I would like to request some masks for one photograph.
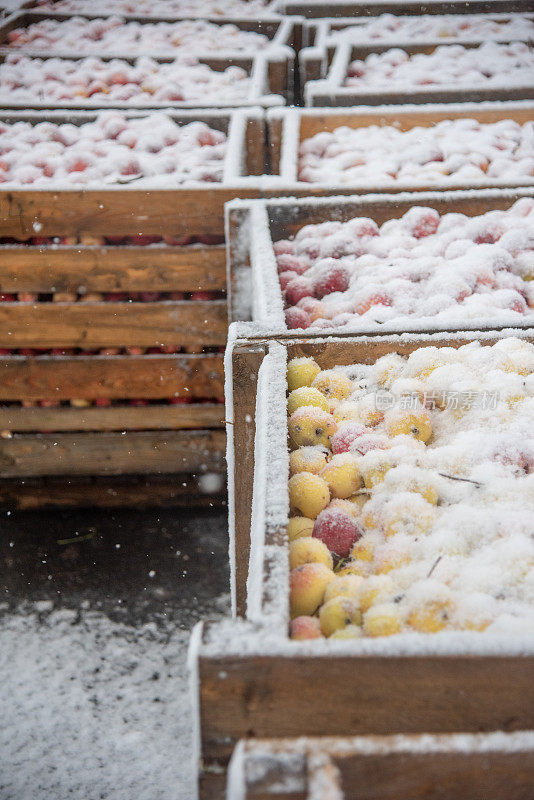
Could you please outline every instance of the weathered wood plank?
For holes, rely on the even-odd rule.
[[[467,656],[387,657],[324,655],[302,656],[296,646],[294,655],[285,654],[226,656],[222,645],[220,655],[199,655],[201,727],[204,759],[228,759],[237,740],[243,738],[296,737],[306,735],[322,736],[385,735],[401,733],[439,733],[528,730],[534,728],[534,657],[471,657]]]
[[[203,354],[181,355],[108,356],[48,356],[26,357],[22,356],[0,357],[0,401],[34,400],[47,399],[66,400],[78,397],[91,400],[99,398],[122,399],[138,398],[151,399],[165,399],[175,397],[184,397],[194,399],[222,398],[224,394],[223,354]]]
[[[416,2],[383,2],[383,0],[372,0],[366,3],[364,8],[360,3],[354,1],[326,3],[319,0],[304,3],[300,0],[283,0],[278,9],[280,13],[291,15],[302,15],[308,19],[340,17],[376,16],[384,13],[418,15],[422,13],[421,4]],[[433,0],[424,4],[424,14],[481,13],[507,13],[515,11],[523,11],[527,12],[532,10],[530,0],[470,0],[466,3],[461,0],[443,0],[439,2]]]
[[[294,235],[302,226],[309,224],[317,224],[326,220],[335,220],[346,221],[358,216],[369,216],[379,225],[390,219],[397,219],[403,216],[415,203],[419,202],[436,209],[441,214],[456,212],[472,216],[483,214],[490,210],[510,208],[521,195],[520,190],[507,190],[459,192],[444,192],[434,191],[419,201],[417,193],[408,199],[399,200],[393,195],[355,197],[348,197],[344,200],[333,200],[329,203],[316,204],[313,199],[316,195],[327,196],[331,194],[339,194],[339,188],[326,190],[311,186],[307,191],[311,201],[306,203],[306,198],[296,202],[289,213],[288,205],[277,205],[275,199],[267,201],[267,206],[273,239],[284,238]],[[291,189],[284,192],[279,192],[280,196],[291,195]]]
[[[487,735],[467,734],[458,735],[386,737],[312,737],[301,739],[242,740],[236,749],[229,769],[235,782],[239,781],[244,788],[243,800],[265,800],[274,796],[290,800],[305,800],[315,787],[322,787],[323,799],[396,800],[401,797],[405,800],[450,800],[455,797],[473,800],[527,800],[531,797],[534,774],[533,734],[505,734],[498,732]]]
[[[15,434],[12,438],[0,440],[0,477],[6,478],[39,475],[97,475],[194,472],[206,470],[224,472],[225,435],[223,430],[198,431],[128,432],[125,436],[118,432],[39,434]]]
[[[477,107],[472,103],[466,110],[454,107],[449,111],[445,105],[442,110],[417,110],[412,107],[408,112],[399,107],[392,110],[382,109],[378,112],[368,109],[342,109],[317,113],[308,109],[299,109],[299,142],[312,137],[320,132],[327,131],[331,132],[340,127],[358,128],[376,125],[381,126],[394,124],[398,130],[406,131],[418,126],[429,127],[443,120],[467,118],[476,119],[484,124],[494,123],[504,119],[513,119],[520,125],[531,121],[533,109],[531,105],[527,108],[508,108],[499,103],[493,108]],[[273,140],[271,135],[270,146],[278,149],[281,145],[277,139]],[[272,122],[279,124],[279,119]]]
[[[149,407],[135,407],[125,406],[106,408],[91,407],[87,408],[32,408],[0,407],[0,432],[12,432],[107,431],[208,429],[224,427],[224,406],[220,404],[192,404],[190,405],[153,405]]]
[[[237,614],[244,616],[246,610],[246,584],[250,552],[250,534],[254,468],[254,448],[257,375],[265,353],[265,347],[260,344],[251,347],[237,348],[232,353],[233,407],[233,416],[232,433],[234,445],[234,496],[230,511],[234,513],[235,539],[234,553],[235,567],[231,576],[235,583],[234,588]]]
[[[84,234],[122,236],[140,233],[144,235],[196,235],[213,234],[224,235],[224,204],[235,197],[252,198],[260,196],[258,189],[222,187],[210,183],[206,188],[145,191],[132,189],[116,190],[57,191],[41,190],[17,190],[0,192],[0,236],[26,239],[35,236],[80,236]]]
[[[0,292],[43,292],[79,291],[81,287],[90,292],[185,291],[224,291],[226,287],[225,245],[208,246],[160,247],[119,246],[86,247],[76,246],[40,247],[36,246],[2,247],[0,269]]]
[[[155,346],[166,345],[185,346],[189,345],[222,346],[226,342],[227,317],[225,301],[169,301],[165,302],[125,303],[0,303],[0,347],[69,347],[94,348],[116,346]]]
[[[220,505],[225,504],[226,496],[224,490],[213,494],[207,494],[199,491],[197,480],[185,474],[177,474],[168,476],[129,476],[101,478],[34,478],[22,480],[0,480],[0,508],[22,510],[77,507],[100,508],[134,507],[139,508],[183,506],[187,508]]]

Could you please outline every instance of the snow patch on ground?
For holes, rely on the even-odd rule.
[[[5,800],[58,800],[69,797],[82,800],[184,800],[193,796],[192,724],[186,665],[189,632],[174,626],[163,629],[152,622],[136,629],[113,621],[96,611],[49,610],[38,603],[13,615],[0,616],[0,674],[2,718],[0,729],[0,797]],[[227,596],[220,597],[214,611],[226,610]]]

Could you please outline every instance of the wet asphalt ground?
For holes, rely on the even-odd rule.
[[[191,800],[195,795],[196,772],[191,691],[186,663],[190,631],[197,621],[229,614],[226,508],[209,509],[113,510],[0,513],[0,800]]]
[[[211,601],[228,590],[228,569],[226,508],[219,506],[212,509],[94,510],[69,510],[37,512],[0,512],[0,602],[6,603],[10,613],[27,601],[50,601],[54,608],[91,609],[100,611],[112,619],[135,627],[149,622],[173,622],[188,629],[199,619],[209,614]]]

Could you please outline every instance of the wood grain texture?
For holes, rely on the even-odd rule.
[[[394,195],[385,195],[371,199],[353,197],[319,205],[314,203],[313,197],[339,193],[338,189],[325,191],[311,187],[307,192],[311,199],[308,204],[305,199],[293,206],[290,213],[287,205],[277,205],[274,199],[267,202],[273,240],[294,235],[305,224],[315,224],[328,220],[346,221],[355,217],[362,216],[371,217],[379,226],[389,219],[399,219],[415,204],[413,199],[399,201]],[[471,216],[479,215],[491,210],[509,208],[520,196],[512,189],[492,194],[479,193],[475,191],[459,196],[451,192],[441,193],[436,191],[431,199],[425,199],[425,204],[434,208],[442,215],[453,211]],[[292,194],[289,188],[286,194]],[[284,192],[279,193],[284,197]]]
[[[196,478],[183,473],[172,475],[129,476],[90,478],[27,478],[23,480],[0,480],[0,507],[4,509],[31,510],[50,508],[68,508],[73,507],[102,508],[203,507],[223,506],[226,499],[226,493],[222,491],[215,494],[200,493]]]
[[[122,399],[136,398],[161,399],[184,397],[193,399],[222,398],[224,394],[224,371],[222,354],[200,354],[194,355],[94,356],[49,356],[27,357],[20,356],[0,357],[0,401],[34,400],[47,399],[66,400],[79,397],[91,400],[99,398]]]
[[[231,765],[233,776],[239,775],[245,788],[245,800],[261,800],[280,795],[280,788],[285,786],[284,800],[304,800],[309,797],[314,784],[324,787],[323,799],[348,800],[356,797],[360,800],[420,800],[452,800],[457,797],[472,800],[529,800],[534,778],[534,751],[528,742],[520,744],[513,735],[499,733],[500,745],[483,746],[480,736],[463,734],[463,748],[454,735],[426,736],[424,745],[419,736],[405,736],[401,746],[391,737],[314,737],[303,740],[278,739],[242,741]],[[337,788],[337,793],[328,794],[328,787]]]
[[[145,235],[185,235],[224,234],[224,203],[236,197],[249,198],[259,197],[258,189],[223,187],[207,183],[206,188],[145,191],[131,189],[77,191],[17,190],[0,192],[0,236],[24,239],[34,236],[80,236],[84,234],[126,236],[141,233]]]
[[[131,407],[125,406],[106,408],[91,407],[87,408],[28,408],[0,407],[0,432],[87,431],[173,430],[224,428],[224,406],[220,404],[192,404],[190,405],[161,405],[146,407]]]
[[[222,346],[226,343],[227,317],[225,301],[178,301],[174,302],[118,303],[0,303],[0,347],[18,348],[33,347],[79,347],[83,349],[134,346],[186,345]]]
[[[250,552],[250,537],[251,515],[254,474],[254,449],[257,378],[259,369],[265,354],[265,349],[261,344],[252,347],[234,350],[232,356],[233,408],[233,423],[232,430],[234,445],[234,481],[235,569],[232,577],[235,582],[236,612],[243,616],[246,611],[246,585]]]
[[[228,758],[236,741],[241,738],[296,737],[306,735],[322,736],[385,735],[401,733],[441,733],[527,730],[534,728],[533,657],[429,657],[302,656],[260,655],[226,656],[222,647],[220,656],[199,656],[200,710],[203,757],[209,760]]]
[[[209,470],[223,472],[225,467],[225,433],[221,430],[205,431],[183,431],[129,432],[125,435],[119,432],[39,434],[16,434],[10,439],[0,439],[0,478],[23,477],[37,475],[97,475],[192,472]]]
[[[30,292],[43,293],[86,290],[90,292],[185,291],[224,291],[226,287],[225,245],[170,247],[104,247],[85,247],[77,246],[43,247],[33,246],[3,246],[0,267],[0,292]]]
[[[376,16],[384,13],[417,15],[421,15],[421,4],[414,2],[377,2],[373,0],[365,3],[364,10],[359,2],[321,2],[321,0],[313,0],[302,5],[291,0],[282,0],[278,9],[279,13],[290,15],[300,15],[310,19],[340,17],[358,17],[363,13],[367,16]],[[479,13],[506,13],[516,11],[532,11],[530,0],[471,0],[467,3],[460,0],[443,0],[443,2],[435,2],[424,4],[424,14]]]
[[[361,127],[393,125],[399,130],[406,131],[416,127],[429,127],[443,120],[467,118],[476,119],[484,124],[495,123],[504,119],[511,119],[522,125],[530,121],[533,114],[533,107],[518,109],[508,109],[500,104],[491,109],[473,106],[468,110],[460,110],[456,108],[448,110],[446,106],[440,111],[414,110],[406,111],[398,107],[394,111],[383,109],[378,113],[369,109],[362,110],[358,109],[329,110],[319,114],[305,109],[299,109],[299,142],[325,131],[332,132],[337,128],[343,126],[356,129]],[[271,136],[270,143],[272,149],[273,141]]]

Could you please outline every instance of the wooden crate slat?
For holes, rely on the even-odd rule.
[[[87,507],[92,508],[113,508],[128,507],[145,508],[166,506],[171,507],[181,506],[186,508],[219,505],[223,505],[225,498],[224,487],[221,492],[210,494],[199,492],[198,481],[186,474],[160,475],[83,478],[32,478],[20,480],[0,479],[0,507],[7,509],[30,510],[49,508]]]
[[[91,407],[87,408],[26,408],[0,407],[0,431],[22,432],[59,431],[94,431],[173,430],[222,428],[224,424],[224,406],[220,404],[192,404],[190,405],[167,405],[144,407],[130,407],[126,406],[106,408]]]
[[[157,346],[164,345],[187,346],[223,346],[226,340],[227,318],[225,301],[119,303],[44,303],[34,304],[0,303],[0,347],[20,348],[31,347],[80,347],[86,349],[117,346]]]
[[[293,27],[290,21],[277,16],[263,17],[258,19],[234,16],[226,18],[213,17],[206,21],[213,25],[222,26],[230,24],[243,31],[263,34],[269,39],[271,45],[282,45],[291,43],[293,35]],[[45,21],[61,23],[70,19],[73,15],[65,11],[26,7],[18,9],[0,25],[0,48],[11,54],[18,54],[22,50],[18,48],[9,48],[7,40],[8,35],[12,30],[21,28],[25,29],[32,25]],[[159,22],[174,24],[190,20],[191,16],[168,16],[161,14],[149,18],[132,14],[120,14],[121,20],[126,24],[135,22],[141,25],[153,25]],[[79,55],[73,51],[63,51],[55,44],[51,50],[44,51],[25,45],[24,54],[56,57]],[[234,56],[238,58],[247,57],[252,51],[240,49],[233,51],[230,46],[222,51],[227,58]],[[86,18],[88,23],[92,20],[101,19],[102,15],[88,8],[86,12],[76,12],[75,16]],[[131,57],[130,51],[117,51],[113,53],[104,53],[109,58]],[[161,52],[149,49],[135,54],[134,57],[150,56],[157,57]],[[179,58],[181,54],[177,47],[176,52],[166,51],[165,56]],[[83,53],[83,57],[100,57],[98,52]],[[197,56],[213,57],[210,51],[196,53]]]
[[[360,800],[413,800],[443,800],[454,797],[476,800],[526,800],[530,797],[534,770],[534,732],[465,734],[460,735],[384,737],[309,737],[298,739],[241,740],[235,750],[229,767],[228,792],[236,785],[242,787],[242,800],[264,800],[268,797],[280,796],[281,788],[285,800],[306,800],[319,786],[325,799],[348,800],[356,797]]]
[[[375,16],[385,13],[398,14],[421,15],[422,11],[421,3],[390,0],[371,0],[363,4],[354,1],[325,3],[318,0],[280,0],[277,6],[277,12],[289,15],[301,15],[309,19],[345,17]],[[481,13],[504,13],[526,11],[532,11],[530,0],[469,0],[465,2],[458,0],[427,0],[424,5],[424,14]]]
[[[0,247],[0,292],[26,292],[47,293],[55,291],[78,291],[80,287],[92,292],[141,291],[223,291],[226,287],[225,254],[224,245],[201,247],[190,246],[182,247],[82,247],[68,247],[8,246]]]
[[[232,188],[213,185],[209,188],[144,191],[132,189],[118,190],[55,191],[51,190],[17,190],[0,192],[0,236],[26,239],[31,237],[97,235],[126,236],[139,234],[160,236],[192,234],[196,235],[221,234],[224,230],[224,204],[235,197],[250,198],[259,196],[259,190],[238,186]]]
[[[47,399],[66,400],[78,397],[91,400],[104,397],[115,399],[142,398],[147,399],[163,399],[175,396],[197,399],[201,398],[222,397],[224,392],[223,358],[221,354],[192,355],[115,356],[29,357],[17,356],[0,358],[0,401],[33,400]]]
[[[7,478],[37,475],[97,475],[193,472],[204,470],[224,472],[225,435],[222,430],[205,431],[128,432],[125,436],[121,432],[37,434],[16,434],[11,439],[0,439],[0,477]]]
[[[295,653],[273,654],[259,654],[225,655],[222,646],[218,656],[200,653],[198,665],[200,682],[200,712],[204,758],[224,761],[229,757],[237,740],[244,737],[296,737],[308,734],[323,736],[414,733],[444,733],[534,729],[534,690],[531,678],[534,667],[534,657],[473,657],[449,656],[375,657],[351,655],[312,655],[299,653],[298,643],[294,643]],[[250,636],[250,643],[260,647],[261,630],[256,637]]]

